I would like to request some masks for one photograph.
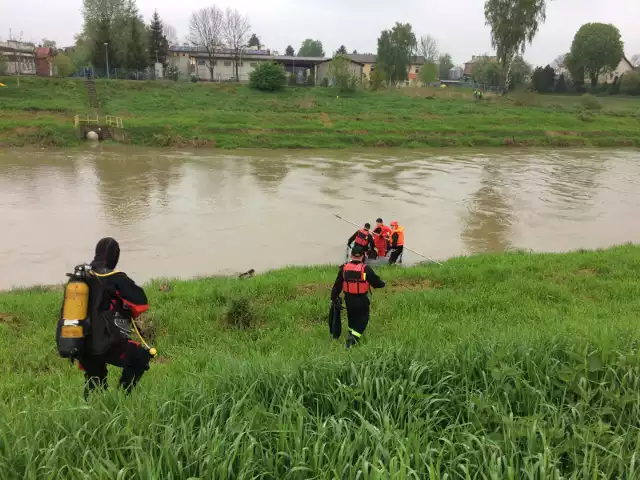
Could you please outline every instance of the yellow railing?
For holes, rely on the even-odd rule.
[[[111,116],[105,116],[105,123],[109,126],[114,126],[118,128],[123,128],[122,118],[121,117]]]
[[[81,124],[101,124],[99,115],[92,116],[86,115],[75,115],[74,120],[74,124],[76,129]],[[123,123],[121,117],[111,116],[108,115],[103,117],[103,124],[110,127],[123,128]]]
[[[94,123],[98,124],[99,122],[99,117],[97,114],[95,117],[87,115],[75,115],[74,119],[74,123],[76,128],[78,127],[80,123]]]

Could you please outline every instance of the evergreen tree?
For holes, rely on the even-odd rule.
[[[155,11],[148,29],[149,33],[149,64],[152,65],[157,61],[163,64],[166,64],[169,46],[168,41],[164,33],[164,25],[157,12]]]
[[[249,47],[256,47],[259,51],[262,47],[260,40],[260,39],[254,32],[250,38],[248,44]]]
[[[130,36],[127,51],[127,55],[126,68],[129,70],[144,70],[148,65],[148,60],[144,36],[145,26],[143,22],[137,17],[131,17],[129,26],[130,30]]]

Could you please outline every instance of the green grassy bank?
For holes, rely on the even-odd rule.
[[[614,97],[544,96],[522,93],[503,98],[487,95],[483,101],[474,101],[469,90],[447,89],[407,88],[396,91],[372,92],[363,91],[337,98],[335,88],[290,88],[278,93],[261,93],[243,85],[227,84],[117,81],[97,81],[103,114],[122,116],[130,144],[151,146],[295,148],[469,146],[535,145],[550,146],[640,146],[640,99],[631,97]],[[0,78],[8,86],[0,89],[0,146],[38,145],[45,146],[67,146],[79,143],[73,131],[73,116],[87,112],[87,92],[81,80],[73,79],[23,78],[18,89],[15,78]]]
[[[363,345],[349,352],[328,338],[326,323],[329,290],[336,267],[283,269],[250,279],[208,278],[191,281],[155,281],[146,286],[151,304],[149,319],[160,354],[136,392],[127,399],[112,391],[83,402],[81,373],[55,355],[54,330],[61,292],[43,288],[0,293],[0,471],[5,479],[293,478],[548,479],[638,478],[640,442],[640,321],[640,247],[623,246],[607,250],[564,254],[505,254],[452,259],[444,265],[379,270],[389,287],[374,294],[372,320]],[[245,298],[247,329],[234,325],[227,308]]]

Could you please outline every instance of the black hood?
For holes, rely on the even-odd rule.
[[[95,251],[95,257],[91,263],[91,267],[96,270],[101,269],[107,269],[111,270],[115,269],[119,259],[120,249],[118,242],[114,239],[110,237],[107,237],[102,239],[97,243]]]

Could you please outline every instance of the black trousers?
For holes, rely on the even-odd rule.
[[[389,261],[389,265],[395,264],[402,253],[404,248],[403,246],[399,246],[393,250],[390,256]]]
[[[135,342],[130,340],[125,343],[113,348],[103,355],[96,355],[86,352],[79,358],[80,367],[85,373],[85,399],[89,393],[97,388],[107,389],[107,364],[122,368],[122,373],[119,384],[128,394],[136,386],[142,376],[149,368],[149,362],[151,357],[147,350]]]
[[[370,312],[370,301],[367,294],[355,295],[349,294],[345,294],[345,301],[347,313],[349,331],[358,341],[364,332],[369,322]]]

